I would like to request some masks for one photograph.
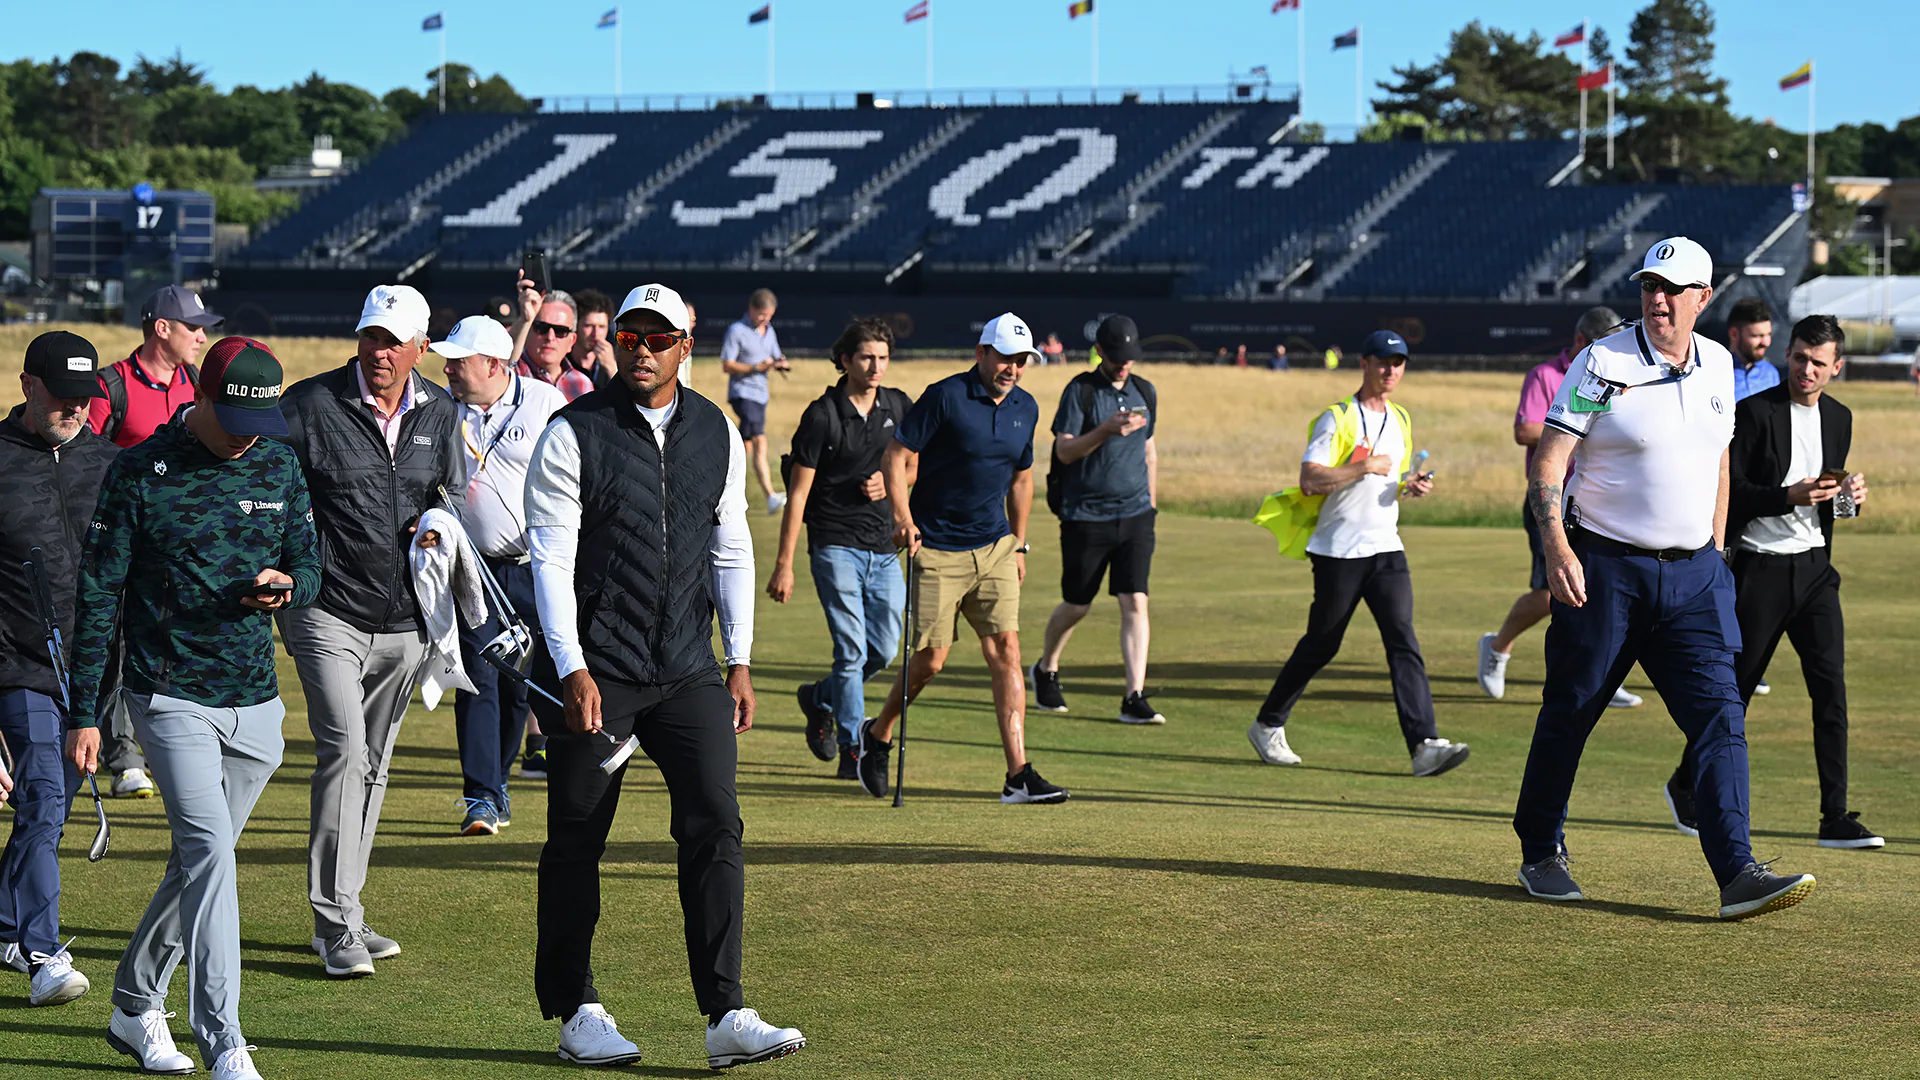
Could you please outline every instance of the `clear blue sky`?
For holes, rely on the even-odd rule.
[[[506,77],[527,96],[611,93],[613,33],[593,26],[614,0],[410,0],[338,0],[315,4],[261,4],[253,0],[199,0],[177,10],[121,0],[96,0],[82,16],[63,4],[12,4],[0,57],[46,59],[88,48],[129,62],[139,53],[162,58],[179,48],[220,86],[282,86],[313,71],[382,93],[396,85],[426,86],[423,73],[437,62],[437,35],[419,31],[422,17],[445,10],[450,58]],[[1920,4],[1909,0],[1862,0],[1836,14],[1801,0],[1722,0],[1717,5],[1717,70],[1728,79],[1734,110],[1804,131],[1807,91],[1780,92],[1776,80],[1810,57],[1817,59],[1818,126],[1870,120],[1888,124],[1920,111],[1920,95],[1905,72],[1920,31]],[[1355,53],[1329,51],[1332,36],[1363,24],[1366,92],[1396,64],[1429,61],[1443,49],[1447,34],[1472,16],[1500,28],[1556,34],[1590,17],[1623,49],[1635,3],[1630,0],[1481,0],[1473,5],[1402,0],[1306,0],[1307,118],[1339,125],[1353,122]],[[1296,70],[1296,16],[1269,14],[1270,0],[1099,0],[1102,87],[1223,83],[1227,72],[1266,63],[1277,82],[1293,82]],[[1067,18],[1067,0],[933,0],[935,84],[943,88],[1025,88],[1087,85],[1090,77],[1091,20]],[[911,0],[776,0],[777,91],[921,89],[925,83],[925,32],[901,19]],[[758,91],[766,89],[766,26],[748,26],[745,16],[763,0],[627,0],[622,6],[626,93]]]

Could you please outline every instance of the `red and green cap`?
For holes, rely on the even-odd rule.
[[[200,387],[207,392],[222,429],[232,435],[281,436],[288,434],[288,428],[280,407],[284,376],[282,365],[266,345],[254,339],[235,336],[224,338],[210,348],[200,376]]]

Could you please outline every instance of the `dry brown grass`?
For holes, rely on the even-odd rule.
[[[1162,415],[1158,438],[1162,503],[1170,510],[1224,516],[1250,516],[1264,494],[1293,483],[1307,426],[1320,409],[1356,388],[1358,373],[1195,367],[1149,367],[1146,372],[1159,388]],[[1511,442],[1511,422],[1521,376],[1483,373],[1421,373],[1417,362],[1397,397],[1413,414],[1417,447],[1429,449],[1441,483],[1434,497],[1408,505],[1405,521],[1425,524],[1517,524],[1524,483],[1522,451]],[[1850,383],[1835,392],[1856,414],[1852,466],[1867,473],[1874,490],[1870,508],[1853,527],[1856,531],[1920,533],[1920,399],[1903,383]],[[790,379],[775,379],[768,423],[774,456],[788,443],[804,405],[836,376],[826,361],[796,361]],[[352,344],[338,339],[269,338],[293,381],[341,363],[351,352]],[[1022,384],[1040,400],[1044,430],[1065,384],[1080,368],[1070,365],[1030,369]],[[897,364],[889,381],[912,395],[967,363],[958,359]],[[95,342],[106,359],[122,357],[137,344],[137,330],[86,326],[71,328]],[[724,399],[725,379],[714,357],[696,360],[694,388],[712,398]],[[17,358],[38,328],[0,327],[0,355]],[[1043,429],[1035,452],[1043,475],[1050,437]],[[438,361],[428,360],[426,372],[438,379]]]

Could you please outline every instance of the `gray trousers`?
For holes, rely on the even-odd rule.
[[[385,795],[392,752],[426,651],[425,633],[368,634],[317,607],[290,609],[279,615],[283,642],[295,661],[305,695],[316,756],[310,800],[309,897],[314,911],[316,936],[332,937],[361,927],[366,920],[360,894],[366,880],[370,855]]]
[[[234,848],[253,807],[282,758],[284,706],[279,698],[239,709],[209,707],[169,696],[125,693],[130,715],[155,777],[167,794],[164,804],[173,839],[164,877],[129,943],[116,972],[111,1000],[130,1014],[164,1008],[170,979],[184,956],[189,962],[189,1023],[209,1068],[221,1052],[246,1044],[239,1025],[240,933]]]

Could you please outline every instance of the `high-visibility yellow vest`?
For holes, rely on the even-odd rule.
[[[1267,496],[1252,520],[1275,534],[1280,554],[1303,561],[1307,556],[1306,547],[1316,527],[1326,495],[1307,495],[1299,487],[1291,487]],[[1361,411],[1354,397],[1350,396],[1331,405],[1326,412],[1334,413],[1335,427],[1332,460],[1337,464],[1345,464],[1359,442]],[[1397,426],[1404,448],[1411,448],[1413,444],[1411,418],[1403,407],[1389,400],[1389,410]],[[1309,435],[1319,419],[1318,414],[1309,426]]]

